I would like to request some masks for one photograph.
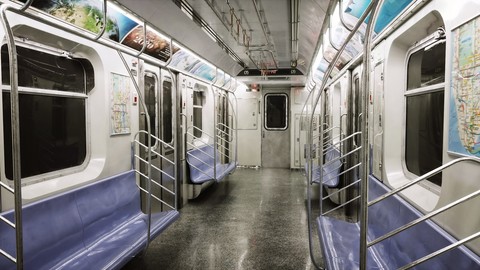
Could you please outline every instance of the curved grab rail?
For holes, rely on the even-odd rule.
[[[147,193],[148,193],[146,205],[146,211],[148,216],[147,225],[148,225],[146,246],[145,249],[147,249],[151,241],[151,215],[152,217],[151,208],[151,185],[152,181],[151,176],[152,163],[151,165],[152,150],[151,141],[148,137],[147,144],[148,147],[147,152],[147,158],[148,162],[147,171]],[[149,137],[151,136],[151,127],[150,116],[146,105],[145,100],[142,95],[142,93],[133,73],[132,72],[125,58],[120,50],[117,50],[117,52],[122,61],[136,91],[141,105],[144,110],[147,130]]]
[[[458,205],[474,198],[480,195],[480,189],[475,191],[429,213],[406,224],[383,235],[367,243],[367,248],[396,235],[416,225],[448,210]],[[451,161],[431,171],[400,187],[392,190],[389,192],[369,202],[367,206],[371,206],[384,200],[430,177],[435,175],[456,164],[466,162],[474,162],[480,165],[480,158],[472,157],[463,157]],[[400,268],[401,269],[407,269],[431,259],[479,237],[480,237],[480,230],[446,247],[431,253]]]
[[[101,29],[94,38],[95,41],[99,39],[99,38],[103,36],[107,27],[107,0],[103,0],[103,13],[102,24],[103,24]],[[33,1],[34,0],[30,1],[33,2]]]
[[[368,117],[369,95],[370,79],[372,43],[374,27],[380,12],[380,8],[383,4],[385,0],[371,0],[372,9],[372,13],[366,28],[364,41],[363,64],[362,84],[361,87],[362,114],[365,115],[361,124],[362,130],[361,143],[362,141],[362,154],[360,160],[363,166],[362,170],[360,196],[361,196],[360,203],[362,211],[360,211],[360,269],[367,269],[367,232],[368,226],[367,222],[368,218],[368,191],[369,161],[368,140]],[[358,20],[363,22],[363,19]]]
[[[311,104],[317,107],[321,96],[324,96],[324,89],[327,83],[327,79],[328,79],[345,48],[356,32],[364,22],[364,21],[370,13],[378,11],[377,0],[372,0],[367,7],[357,22],[355,26],[346,38],[340,49],[336,53],[332,61],[330,62],[326,71],[320,87],[320,93],[316,96],[315,101]],[[313,108],[310,117],[309,129],[307,143],[307,163],[308,167],[307,174],[307,182],[310,183],[312,179],[313,171],[313,161],[311,157],[313,141],[313,119],[315,110]],[[310,218],[311,214],[311,194],[310,185],[307,188],[307,218],[310,256],[315,266],[319,268],[315,262],[312,249],[311,232],[312,227]],[[371,35],[366,35],[366,45],[370,50]],[[323,142],[323,125],[320,125],[320,142]],[[365,269],[366,265],[366,259],[360,263],[364,267],[360,269]],[[323,152],[319,157],[320,165],[323,161]],[[368,25],[371,25],[372,21],[375,21],[375,16],[373,16]],[[320,209],[322,212],[322,205],[320,202]],[[321,118],[323,121],[323,112]],[[368,72],[364,75],[368,76]],[[320,170],[320,174],[322,174],[322,170]]]
[[[14,186],[14,208],[16,247],[16,259],[5,251],[0,249],[0,254],[16,264],[18,269],[23,269],[24,260],[23,247],[22,197],[21,176],[20,129],[19,99],[18,86],[18,67],[16,47],[13,33],[6,15],[6,11],[22,11],[30,5],[32,1],[27,1],[27,3],[18,10],[7,4],[1,4],[0,13],[2,25],[6,34],[6,41],[9,57],[10,83],[11,87],[10,92],[11,116],[12,134],[12,166]],[[12,226],[14,224],[7,222],[8,225]],[[6,190],[11,191],[11,189]]]
[[[136,159],[140,162],[149,166],[156,171],[160,175],[164,175],[175,182],[173,191],[161,184],[158,180],[152,179],[152,177],[141,172],[139,169],[135,168],[135,162],[133,162],[133,168],[135,172],[155,185],[175,197],[174,200],[176,204],[177,201],[177,191],[176,182],[177,180],[175,175],[173,175],[154,165],[148,159],[142,158],[138,153],[137,155],[135,149],[136,149],[135,145],[139,145],[139,151],[141,147],[147,150],[148,149],[148,145],[143,144],[139,139],[140,134],[144,134],[148,135],[148,132],[144,130],[139,130],[134,136],[132,142],[132,158]],[[163,204],[174,210],[177,210],[177,205],[172,205],[168,203],[160,198],[152,194],[151,190],[145,189],[138,185],[137,185],[140,190],[158,201]],[[175,151],[175,149],[168,143],[155,136],[151,135],[150,134],[150,138],[147,137],[146,141],[150,141],[152,137],[156,142],[162,145],[162,147],[167,147]],[[171,160],[167,157],[153,150],[150,151],[155,154],[172,165],[173,165],[175,173],[177,170],[177,163]]]
[[[441,172],[447,168],[455,164],[467,161],[474,162],[480,164],[480,158],[472,157],[463,157],[451,161],[425,174],[406,184],[387,193],[373,200],[368,203],[368,206],[371,206],[375,204],[408,188],[416,184],[421,181],[426,180],[426,179],[435,175]]]
[[[198,137],[193,134],[194,133],[189,133],[189,130],[197,130],[202,132],[202,136],[205,135],[210,139],[214,140],[214,136],[195,126],[189,126],[188,128],[187,126],[186,133],[187,135],[191,135],[193,139],[201,139],[201,137]]]

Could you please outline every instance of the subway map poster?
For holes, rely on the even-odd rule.
[[[110,102],[110,131],[111,135],[124,134],[130,133],[130,99],[131,91],[130,89],[131,79],[127,76],[111,73],[111,77]]]
[[[452,35],[453,46],[452,47],[452,59],[451,82],[449,124],[449,134],[448,151],[463,155],[472,155],[480,157],[480,16],[470,21],[453,30]]]

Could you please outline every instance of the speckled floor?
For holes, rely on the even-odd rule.
[[[180,210],[181,218],[153,241],[145,256],[136,257],[123,268],[124,270],[141,269],[314,269],[309,256],[306,217],[306,192],[305,179],[301,172],[285,169],[239,169],[221,183],[213,185],[196,199],[191,201]],[[316,228],[312,234],[314,241],[314,253],[317,261],[321,261]]]

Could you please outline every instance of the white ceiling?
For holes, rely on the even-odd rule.
[[[274,69],[279,68],[290,68],[292,57],[290,26],[290,0],[186,0],[191,7],[217,34],[230,49],[241,58],[248,68]],[[232,75],[238,74],[243,68],[204,32],[199,25],[186,16],[172,0],[116,0],[129,9],[204,58]],[[326,0],[300,0],[299,8],[298,55],[297,68],[305,74],[307,73],[314,56],[315,50],[330,1]],[[234,26],[230,28],[231,14],[231,9],[240,21],[240,35],[236,36],[237,28],[236,19],[234,19]],[[243,44],[243,29],[251,40],[248,47]],[[258,15],[255,9],[257,5]]]

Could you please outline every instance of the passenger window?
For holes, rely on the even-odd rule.
[[[442,165],[443,143],[444,101],[445,59],[445,42],[437,45],[424,47],[414,51],[409,57],[408,64],[407,90],[405,94],[406,100],[406,114],[405,161],[408,171],[418,176],[422,175]],[[427,180],[441,187],[442,181],[441,173]]]
[[[148,72],[145,75],[144,80],[145,102],[148,112],[150,120],[151,130],[151,135],[157,137],[158,137],[157,109],[157,78],[155,74]],[[155,138],[151,137],[151,146],[154,147],[156,143]],[[145,125],[147,124],[145,120]]]
[[[445,81],[445,43],[442,43],[431,48],[423,48],[411,54],[408,63],[408,67],[407,90],[410,90],[442,83]]]
[[[289,112],[288,103],[288,96],[285,94],[265,94],[265,129],[268,130],[286,130],[288,127],[288,110]]]
[[[204,99],[203,91],[196,85],[193,92],[193,115],[194,137],[199,139],[202,135],[202,114]]]
[[[20,138],[21,154],[21,177],[24,178],[69,168],[81,165],[85,161],[87,151],[86,136],[86,92],[93,87],[93,67],[87,59],[78,59],[50,54],[40,51],[17,46],[18,61],[19,95]],[[2,73],[3,122],[5,175],[8,179],[13,179],[12,164],[12,147],[11,134],[10,89],[8,85],[10,81],[9,60],[7,46],[3,45],[1,49]]]
[[[172,128],[172,109],[173,111],[172,104],[172,83],[169,81],[164,81],[163,83],[162,90],[163,88],[162,95],[162,106],[163,138],[162,136],[163,141],[167,143],[171,143],[173,139]]]

